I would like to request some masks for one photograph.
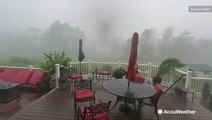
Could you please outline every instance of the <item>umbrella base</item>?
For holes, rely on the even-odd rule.
[[[120,106],[118,108],[120,112],[126,113],[130,113],[132,110],[132,108],[126,103],[122,104],[120,104]]]

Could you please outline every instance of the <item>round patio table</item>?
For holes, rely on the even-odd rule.
[[[155,87],[150,84],[146,83],[139,83],[132,81],[130,81],[129,89],[127,86],[128,86],[128,80],[126,79],[115,79],[117,80],[112,80],[104,82],[103,86],[106,91],[116,96],[117,97],[116,102],[112,108],[109,110],[111,110],[116,107],[116,106],[119,101],[123,101],[125,102],[134,104],[134,109],[136,110],[135,104],[138,99],[140,100],[152,97],[156,92],[154,88]]]

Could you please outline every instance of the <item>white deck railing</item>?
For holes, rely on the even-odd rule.
[[[177,84],[183,87],[188,88],[194,89],[196,92],[197,93],[201,93],[202,90],[205,82],[208,82],[212,87],[212,78],[193,77],[191,77],[191,72],[187,72],[177,69],[175,69],[169,74],[163,76],[162,82],[167,85],[171,85],[175,79],[176,80],[181,74],[185,74],[185,75]],[[112,67],[112,71],[120,67],[124,68],[126,71],[129,63],[122,63],[121,61],[115,62],[94,62],[90,60],[90,61],[81,63],[81,73],[84,75],[90,74],[93,71],[97,70],[97,71],[101,70],[103,66],[108,65]],[[144,77],[146,78],[150,78],[155,76],[158,70],[158,66],[150,63],[148,64],[138,64],[139,74]],[[28,67],[24,67],[8,66],[0,66],[0,69],[9,68],[28,69],[34,70],[37,69],[43,69],[41,68],[34,68],[33,66],[29,65]],[[80,69],[80,63],[78,62],[71,62],[70,66],[76,67],[79,71]]]
[[[196,92],[197,93],[201,93],[204,83],[207,82],[212,86],[212,78],[211,78],[191,77],[191,73],[190,72],[186,72],[178,69],[176,69],[170,73],[163,76],[162,82],[168,85],[171,85],[181,74],[185,74],[185,75],[177,84],[183,87],[188,88],[194,89]],[[112,66],[112,71],[113,71],[119,67],[123,67],[126,71],[129,63],[123,63],[119,61],[117,62],[94,62],[90,60],[89,62],[82,62],[81,65],[82,70],[82,74],[88,74],[96,69],[99,70],[101,70],[104,65],[108,65]],[[139,74],[144,77],[147,78],[149,78],[155,76],[158,70],[158,66],[150,63],[148,64],[138,64]],[[79,62],[73,62],[72,61],[71,66],[77,67],[79,71]]]

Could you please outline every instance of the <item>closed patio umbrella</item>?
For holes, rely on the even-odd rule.
[[[127,72],[126,77],[129,81],[128,82],[128,89],[129,87],[129,83],[130,81],[135,79],[136,75],[136,71],[137,67],[136,69],[137,59],[137,48],[139,36],[138,33],[135,32],[133,35],[132,40],[130,55],[129,59],[128,68]]]
[[[82,45],[83,43],[81,38],[79,41],[79,55],[78,59],[80,62],[80,75],[81,73],[81,61],[85,58],[84,54],[82,50]]]

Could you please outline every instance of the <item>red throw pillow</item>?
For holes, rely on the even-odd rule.
[[[4,72],[0,72],[0,79],[2,79],[3,73]]]
[[[45,74],[45,72],[40,70],[37,70],[33,72],[27,83],[32,85],[36,85],[37,83],[38,82],[42,80],[42,78]]]
[[[1,76],[1,79],[7,81],[11,81],[11,80],[18,71],[17,69],[8,68],[4,70]]]
[[[32,71],[26,70],[21,70],[17,72],[15,76],[11,79],[11,82],[15,83],[26,84],[28,80],[32,73]]]

